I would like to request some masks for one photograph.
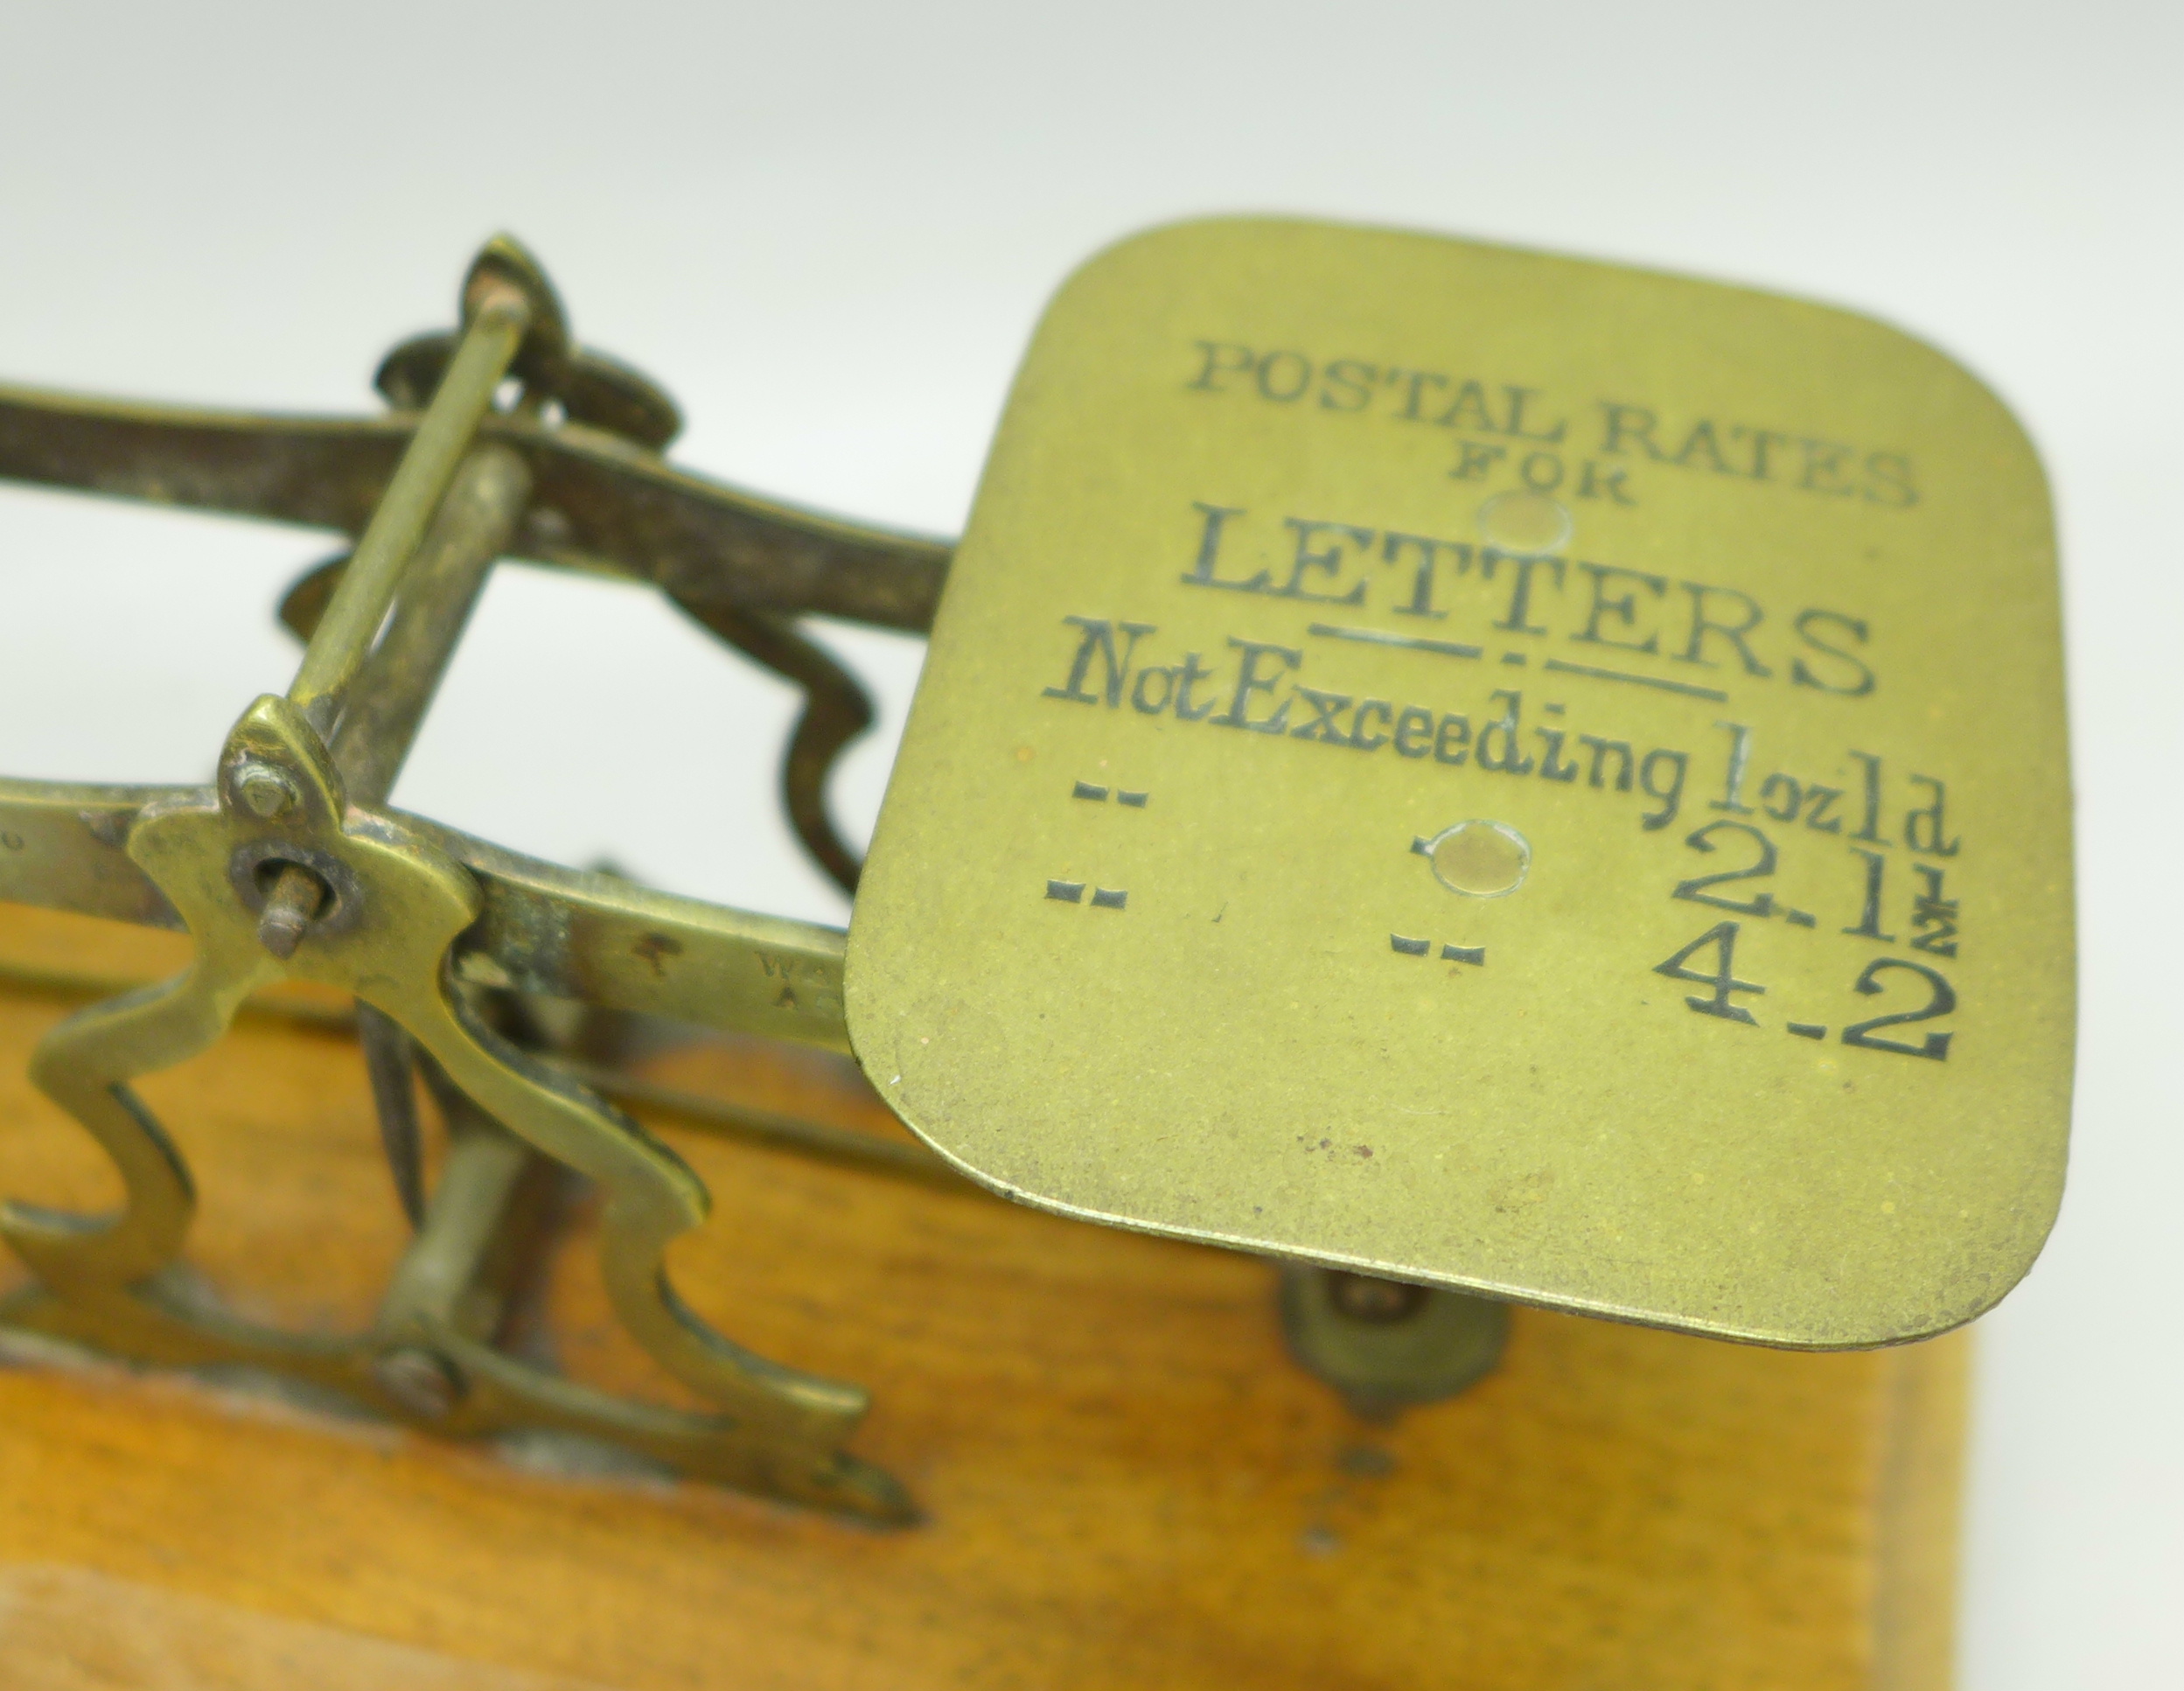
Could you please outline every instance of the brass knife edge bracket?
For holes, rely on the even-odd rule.
[[[806,690],[782,775],[790,818],[812,854],[848,890],[859,867],[827,819],[823,782],[835,754],[872,720],[862,689],[792,619],[812,611],[914,631],[929,623],[948,549],[797,512],[673,470],[657,456],[680,427],[673,404],[642,377],[573,345],[550,283],[524,248],[503,236],[483,248],[463,284],[461,331],[406,342],[379,372],[394,416],[361,422],[281,419],[89,402],[0,388],[0,476],[348,530],[355,548],[301,581],[282,614],[309,642],[287,695],[260,697],[229,733],[212,787],[128,788],[0,779],[0,819],[24,846],[0,866],[0,898],[188,932],[197,951],[181,977],[89,1005],[52,1031],[32,1054],[33,1080],[99,1141],[123,1180],[122,1209],[101,1218],[8,1205],[0,1230],[37,1278],[0,1309],[0,1324],[157,1366],[256,1367],[332,1389],[394,1418],[461,1436],[543,1429],[614,1443],[686,1474],[886,1523],[916,1518],[901,1485],[845,1450],[867,1394],[753,1356],[708,1326],[677,1297],[662,1268],[667,1243],[705,1217],[707,1190],[681,1159],[592,1089],[493,1027],[480,989],[513,989],[844,1051],[839,931],[718,908],[529,860],[386,807],[387,795],[493,561],[506,555],[652,580],[701,625]],[[178,1264],[195,1203],[187,1166],[129,1083],[209,1046],[255,993],[291,978],[349,992],[401,1201],[418,1228],[369,1332],[333,1338],[276,1331],[219,1308]],[[496,1348],[493,1269],[536,1217],[555,1164],[589,1177],[604,1193],[600,1268],[617,1316],[661,1367],[716,1407],[699,1414],[598,1392]],[[419,1068],[450,1128],[447,1160],[429,1198],[420,1175],[413,1075]]]

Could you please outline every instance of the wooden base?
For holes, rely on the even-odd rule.
[[[528,1468],[507,1456],[294,1407],[264,1390],[44,1361],[0,1370],[0,1680],[13,1691],[377,1691],[994,1688],[1720,1691],[1946,1686],[1966,1345],[1958,1338],[1882,1353],[1796,1356],[1519,1310],[1502,1369],[1468,1395],[1379,1424],[1360,1421],[1284,1353],[1268,1267],[662,1127],[713,1187],[715,1219],[673,1261],[685,1295],[723,1331],[764,1354],[869,1386],[876,1405],[855,1447],[906,1480],[929,1515],[918,1527],[877,1531],[701,1486]],[[403,1241],[355,1049],[345,1038],[254,1018],[216,1051],[143,1088],[192,1160],[203,1200],[191,1257],[237,1306],[297,1326],[361,1327]],[[69,1007],[56,996],[0,996],[0,1190],[53,1203],[108,1204],[115,1184],[86,1138],[21,1079],[28,1046]],[[652,1078],[892,1134],[902,1132],[851,1074],[813,1057],[701,1047],[654,1062]],[[580,1219],[550,1290],[552,1345],[564,1367],[597,1383],[672,1395],[615,1328],[590,1274]],[[141,975],[179,955],[168,940],[0,908],[0,957]]]

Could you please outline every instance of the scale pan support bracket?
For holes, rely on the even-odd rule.
[[[850,1039],[889,1105],[963,1171],[1017,1199],[1107,1223],[1562,1309],[1783,1346],[1842,1349],[1922,1338],[1976,1317],[2027,1271],[2054,1219],[2064,1178],[2075,1017],[2070,801],[2053,526],[2043,475],[2023,431],[1988,389],[1933,347],[1853,313],[1718,284],[1439,238],[1293,221],[1219,219],[1156,229],[1099,254],[1056,297],[1022,369],[933,625],[931,652],[855,904],[846,963]]]

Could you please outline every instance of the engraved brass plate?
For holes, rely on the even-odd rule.
[[[2074,1028],[2070,811],[2052,528],[2042,475],[2022,431],[1985,388],[1934,349],[1853,314],[1708,283],[1440,239],[1273,220],[1170,227],[1110,248],[1071,278],[1049,311],[1020,376],[946,592],[850,930],[847,988],[852,1042],[902,1117],[977,1179],[1041,1206],[1175,1235],[1719,1335],[1816,1348],[1881,1344],[1946,1330],[1997,1302],[2038,1253],[2062,1186]]]

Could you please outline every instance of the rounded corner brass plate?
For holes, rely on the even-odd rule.
[[[1290,221],[1228,219],[1169,227],[1108,248],[1068,281],[1043,320],[1013,393],[939,616],[849,931],[847,1013],[866,1071],[905,1122],[976,1178],[1038,1205],[1159,1233],[1716,1335],[1806,1348],[1876,1345],[1940,1332],[1990,1307],[2029,1267],[2055,1215],[2063,1178],[2074,1033],[2070,805],[2053,530],[2042,474],[2021,430],[1979,382],[1925,344],[1854,314],[1717,284],[1434,237]]]

